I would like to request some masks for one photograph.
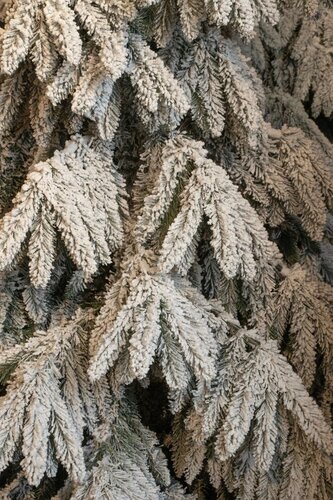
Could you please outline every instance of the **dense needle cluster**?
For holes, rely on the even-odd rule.
[[[217,500],[326,500],[333,496],[332,435],[333,373],[333,147],[318,125],[333,118],[333,3],[329,0],[4,0],[0,6],[0,141],[0,499]]]

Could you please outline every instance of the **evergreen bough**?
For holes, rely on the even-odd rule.
[[[3,0],[0,7],[0,172],[0,499],[142,500],[223,499],[256,500],[327,500],[333,497],[332,434],[333,372],[333,150],[329,133],[333,115],[333,5],[331,0]]]

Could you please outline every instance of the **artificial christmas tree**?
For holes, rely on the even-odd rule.
[[[332,262],[333,151],[328,130],[333,110],[332,4],[330,0],[7,0],[0,8],[5,25],[0,34],[0,119],[1,211],[0,230],[1,306],[0,383],[0,499],[166,499],[321,500],[333,497],[332,436],[333,365]]]

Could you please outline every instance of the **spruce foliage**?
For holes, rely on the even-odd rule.
[[[3,0],[0,10],[0,202],[0,498],[15,500],[43,499],[64,500],[198,500],[205,499],[274,500],[325,500],[333,497],[333,443],[332,422],[333,386],[333,150],[328,131],[333,119],[333,3],[329,0]]]

